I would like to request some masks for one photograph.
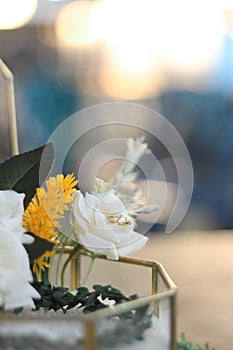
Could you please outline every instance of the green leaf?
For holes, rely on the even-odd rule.
[[[0,164],[0,190],[7,190],[12,189],[19,193],[25,193],[25,198],[24,202],[25,208],[27,207],[33,197],[35,193],[36,188],[39,187],[39,179],[41,183],[44,181],[50,171],[53,164],[54,158],[54,149],[52,144],[48,144],[40,147],[31,151],[14,156],[11,158]],[[43,167],[40,166],[42,155],[43,155]],[[46,154],[42,154],[46,147]]]
[[[104,286],[99,284],[95,284],[94,286],[93,284],[93,289],[96,291],[100,294],[106,291],[110,288],[111,288],[111,285],[106,285]]]
[[[37,236],[31,232],[27,232],[27,234],[31,235],[34,239],[34,242],[31,244],[25,244],[24,246],[29,256],[30,262],[32,262],[41,256],[47,251],[51,251],[54,247],[54,243],[48,241]]]
[[[56,288],[53,292],[53,298],[58,305],[59,303],[59,308],[63,307],[67,305],[73,301],[74,297],[71,293],[68,292],[66,288],[60,289]]]
[[[95,307],[96,303],[98,300],[95,298],[97,297],[96,293],[92,293],[88,296],[86,306],[89,307]]]
[[[210,348],[208,342],[206,345],[205,343],[205,348],[202,348],[202,346],[198,344],[194,345],[193,343],[186,340],[186,337],[184,333],[182,333],[179,340],[177,342],[176,346],[176,350],[209,350],[217,350],[214,348]]]

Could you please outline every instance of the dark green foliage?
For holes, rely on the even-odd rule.
[[[34,300],[36,308],[36,310],[43,308],[49,310],[63,310],[64,314],[68,310],[74,307],[82,308],[84,314],[99,310],[103,308],[109,307],[100,302],[98,298],[100,295],[104,301],[107,297],[110,300],[115,300],[116,304],[118,304],[138,298],[137,294],[127,297],[119,290],[109,285],[102,286],[102,285],[93,285],[93,291],[89,291],[87,287],[79,287],[75,293],[71,293],[68,288],[51,286],[49,282],[45,283],[41,282],[34,282],[33,286],[37,289],[41,296],[41,300]],[[151,327],[151,318],[152,314],[149,310],[149,304],[147,305],[130,311],[119,316],[114,316],[115,324],[115,328],[108,332],[108,336],[104,335],[100,340],[101,344],[109,344],[121,342],[126,343],[132,343],[135,339],[139,340],[143,340],[145,330]]]
[[[37,310],[41,308],[52,309],[56,311],[61,309],[65,312],[70,309],[77,306],[79,307],[83,307],[83,313],[86,314],[104,308],[108,307],[99,301],[98,297],[101,296],[104,301],[107,297],[111,300],[115,300],[116,304],[123,303],[123,302],[133,300],[138,297],[135,295],[127,297],[119,290],[109,285],[102,286],[102,285],[93,285],[93,291],[89,291],[87,287],[79,287],[75,293],[71,293],[68,288],[62,287],[57,287],[51,286],[50,282],[33,282],[33,287],[39,292],[41,296],[41,300],[34,300],[35,304]],[[125,313],[120,316],[121,319],[127,319],[131,318],[136,322],[144,316],[148,309],[149,305],[144,306],[146,307],[142,307],[130,312]]]
[[[187,341],[184,333],[182,333],[180,338],[177,342],[176,350],[215,350],[215,348],[210,348],[209,344],[208,343],[203,347],[198,344],[195,345],[191,342]]]
[[[56,311],[60,309],[65,313],[69,309],[76,307],[83,308],[83,313],[89,313],[104,308],[108,307],[100,302],[97,297],[101,295],[103,300],[107,298],[116,300],[116,304],[124,303],[123,302],[137,299],[139,295],[135,294],[127,297],[119,290],[109,285],[93,285],[93,291],[89,291],[87,287],[79,287],[74,294],[69,291],[68,288],[51,286],[49,282],[45,283],[41,282],[34,282],[33,286],[37,289],[41,296],[41,300],[34,300],[37,311],[41,308],[49,310],[53,309]],[[144,306],[114,317],[116,321],[115,326],[112,330],[110,330],[99,339],[100,344],[107,346],[114,346],[114,344],[123,343],[131,344],[136,339],[140,341],[144,339],[144,334],[145,330],[151,327],[151,320],[152,312],[149,311],[149,305]],[[184,333],[182,333],[176,345],[176,350],[216,350],[215,348],[211,348],[208,343],[203,347],[198,344],[195,345],[191,342],[187,341]]]
[[[52,287],[50,283],[49,282],[45,283],[41,282],[33,282],[33,287],[38,290],[39,294],[41,295],[41,299],[39,300],[34,300],[36,308],[36,310],[41,309],[39,308],[44,308],[48,310],[52,309],[55,311],[62,309],[65,313],[65,307],[70,304],[73,300],[74,296],[69,292],[68,288],[62,287]]]
[[[101,286],[103,285],[94,285],[93,287],[94,291],[89,293],[87,297],[85,306],[83,310],[84,314],[91,312],[107,307],[101,303],[98,299],[98,298],[101,294],[103,300],[107,298],[112,299],[110,300],[115,300],[116,304],[118,304],[131,299],[123,295],[123,293],[119,290],[109,285]]]
[[[0,164],[0,190],[14,190],[19,193],[25,193],[24,206],[26,208],[35,194],[36,190],[46,178],[51,170],[54,159],[54,148],[52,144],[48,144],[38,148],[12,157]],[[32,265],[33,261],[45,253],[45,251],[53,250],[54,244],[38,237],[32,233],[27,233],[34,237],[34,242],[29,245],[24,245],[28,253],[31,265]]]
[[[25,193],[25,198],[24,202],[25,208],[27,207],[33,197],[35,193],[36,188],[40,186],[39,181],[42,183],[50,171],[53,164],[54,158],[54,149],[52,144],[48,144],[40,147],[34,150],[23,153],[12,157],[8,159],[4,162],[0,164],[0,190],[7,190],[12,189],[19,193]],[[43,167],[40,167],[41,163],[42,156],[43,156]],[[46,147],[46,154],[43,154]]]
[[[86,305],[87,299],[89,295],[89,293],[88,288],[84,287],[80,287],[79,289],[78,287],[76,294],[74,296],[72,302],[71,300],[67,307],[67,310],[72,308],[80,304],[80,308],[81,307],[85,305]]]

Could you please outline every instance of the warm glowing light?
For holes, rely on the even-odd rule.
[[[35,13],[37,8],[38,2],[37,0],[0,0],[0,30],[4,30],[13,29],[21,27],[27,23],[31,20]]]
[[[105,41],[114,53],[115,57],[121,66],[127,66],[130,71],[134,66],[138,71],[147,68],[160,59],[176,66],[182,66],[182,69],[197,69],[205,68],[213,58],[217,51],[222,37],[223,29],[222,20],[218,0],[198,0],[194,1],[178,0],[177,1],[169,0],[158,1],[152,0],[103,0],[95,11],[96,21],[99,25],[94,27],[98,28],[98,37]]]
[[[81,46],[91,44],[97,40],[96,35],[93,29],[92,22],[92,15],[94,6],[92,1],[75,1],[68,4],[62,8],[58,15],[56,22],[56,35],[58,40],[62,45],[69,46]]]
[[[96,5],[95,11],[95,19],[98,24],[97,28],[99,37],[104,39],[109,45],[114,47],[120,45],[128,43],[131,47],[131,44],[136,45],[139,43],[146,46],[150,45],[152,37],[150,35],[156,27],[155,20],[155,12],[158,6],[160,6],[156,1],[152,0],[103,0]]]
[[[193,1],[181,0],[101,0],[97,1],[75,1],[65,6],[61,11],[57,19],[56,28],[56,35],[62,46],[81,47],[95,43],[102,43],[98,47],[100,61],[97,62],[97,55],[90,51],[89,64],[95,72],[94,80],[104,94],[114,98],[132,99],[145,97],[155,94],[164,87],[167,79],[174,77],[180,84],[186,84],[188,76],[189,88],[196,87],[196,77],[211,68],[220,47],[224,31],[224,25],[222,9],[218,0],[197,0]],[[83,80],[85,87],[93,83],[93,73],[91,80],[88,74],[83,74]],[[90,67],[84,67],[87,72]]]
[[[233,10],[233,1],[231,0],[221,0],[219,5],[221,6],[222,10]]]
[[[113,64],[110,62],[104,66],[100,73],[99,80],[99,85],[101,89],[103,94],[115,99],[139,99],[150,96],[155,95],[161,88],[164,84],[164,78],[159,70],[152,70],[148,69],[147,71],[138,72],[127,70],[128,69],[123,70]]]
[[[160,15],[157,19],[161,32],[161,45],[160,47],[161,53],[168,65],[175,69],[179,69],[184,73],[190,73],[194,74],[202,71],[208,69],[213,62],[219,49],[223,35],[223,27],[222,14],[217,0],[198,0],[194,1],[178,0],[175,2],[168,0],[162,2],[160,9]]]
[[[114,57],[115,62],[118,62],[119,67],[126,68],[132,72],[147,72],[149,68],[153,68],[155,64],[159,60],[157,46],[157,41],[158,33],[156,30],[156,24],[154,18],[154,14],[158,5],[155,0],[117,0],[104,0],[98,4],[100,5],[95,7],[94,14],[94,26],[97,32],[97,36],[108,45]]]
[[[232,40],[233,36],[233,1],[224,1],[222,4],[222,9],[224,22],[225,28],[225,34],[231,38]]]
[[[155,93],[165,85],[161,76],[165,69],[170,76],[191,74],[195,75],[209,68],[213,62],[220,47],[223,30],[222,14],[219,8],[218,0],[198,0],[194,1],[178,0],[165,0],[161,1],[149,0],[102,0],[95,8],[93,12],[94,26],[97,32],[97,37],[106,43],[111,54],[106,57],[106,66],[102,71],[100,80],[103,90],[110,96],[130,98],[141,96],[148,96]]]
[[[156,38],[158,35],[154,19],[154,15],[157,5],[155,0],[117,0],[104,0],[95,7],[93,19],[94,20],[93,27],[96,29],[98,38],[108,46],[108,54],[105,55],[105,64],[103,68],[100,72],[99,83],[103,93],[113,98],[130,99],[143,98],[155,94],[159,87],[161,87],[162,81],[161,74],[158,69],[158,65],[160,62],[160,57],[157,49]]]

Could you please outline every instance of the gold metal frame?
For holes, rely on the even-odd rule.
[[[154,311],[155,315],[159,316],[159,311],[158,304],[161,299],[169,298],[171,315],[170,318],[170,350],[176,350],[176,296],[177,288],[165,270],[161,263],[127,257],[121,257],[115,262],[130,264],[147,267],[151,269],[152,288],[151,295],[144,297],[122,304],[117,305],[114,309],[104,309],[84,317],[86,333],[85,331],[84,350],[97,350],[98,346],[95,325],[96,320],[101,318],[113,316],[153,302],[155,306]],[[12,156],[18,154],[18,144],[17,129],[15,105],[14,88],[14,76],[0,58],[0,71],[6,82],[6,102],[9,119],[9,133]],[[70,285],[71,289],[75,289],[80,286],[81,276],[81,256],[86,255],[85,252],[78,256],[73,256],[70,263],[71,273],[71,281]],[[166,285],[167,289],[163,291],[158,291],[158,276],[160,276]],[[71,254],[74,249],[68,246],[63,253]],[[103,255],[101,255],[96,258],[110,261]]]
[[[86,327],[84,347],[85,350],[97,350],[98,348],[96,333],[95,328],[95,323],[98,318],[110,317],[150,303],[154,302],[154,313],[158,318],[159,314],[159,301],[164,299],[169,298],[171,316],[170,314],[170,345],[169,350],[176,350],[176,301],[177,287],[169,276],[161,263],[128,257],[120,257],[119,260],[109,260],[103,255],[98,255],[96,259],[105,259],[103,260],[119,263],[119,262],[123,263],[147,267],[151,269],[151,284],[152,286],[151,295],[144,297],[122,304],[117,305],[114,309],[105,309],[95,312],[95,313],[85,317],[85,327]],[[70,263],[71,278],[70,285],[71,290],[78,288],[81,284],[81,256],[89,256],[84,252],[81,254],[77,256],[72,256]],[[158,277],[161,277],[167,289],[162,291],[158,291]],[[71,247],[66,247],[63,251],[63,253],[72,254],[73,248]],[[60,249],[56,251],[59,253]]]
[[[17,124],[16,121],[15,99],[14,90],[14,79],[13,75],[9,69],[1,59],[0,60],[0,73],[3,77],[6,83],[6,104],[9,122],[9,135],[10,139],[11,153],[12,155],[16,155],[19,153],[18,148]]]
[[[151,269],[152,287],[152,291],[151,295],[116,305],[113,309],[109,308],[106,308],[84,316],[80,319],[83,325],[85,330],[82,350],[98,350],[98,341],[96,327],[97,322],[101,319],[119,315],[121,314],[152,303],[155,305],[154,312],[156,316],[159,316],[159,310],[158,306],[160,301],[165,300],[169,300],[170,320],[169,318],[170,326],[170,337],[169,350],[176,350],[176,296],[177,288],[163,267],[161,263],[127,257],[121,257],[117,262],[147,267]],[[71,284],[72,288],[76,288],[79,286],[81,257],[72,255],[73,247],[69,247],[64,250],[66,254],[72,254],[70,263],[71,275]],[[158,277],[161,277],[166,287],[164,290],[158,290]],[[20,320],[13,320],[9,318],[2,319],[2,321],[0,316],[0,327],[2,322],[9,321],[14,328],[14,322],[18,322]],[[24,317],[20,322],[28,321],[33,323],[33,318]],[[40,317],[39,322],[48,322],[47,317]],[[55,316],[51,322],[54,321],[58,322],[62,319]],[[105,256],[98,256],[97,259],[103,259],[109,261]],[[63,320],[70,320],[69,316],[64,315]],[[84,253],[83,255],[89,255]]]

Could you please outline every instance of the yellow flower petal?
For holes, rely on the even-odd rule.
[[[46,182],[46,188],[37,188],[36,193],[24,213],[23,224],[25,231],[29,232],[29,231],[42,238],[52,242],[56,242],[57,236],[57,229],[60,227],[58,219],[64,218],[64,211],[67,211],[69,208],[67,204],[72,200],[71,194],[76,191],[75,187],[78,182],[75,178],[73,174],[68,174],[64,179],[64,175],[61,174],[50,178]],[[39,270],[43,271],[45,267],[50,267],[50,264],[45,260],[52,256],[54,252],[49,252],[47,251],[40,257],[36,259],[33,265],[33,271],[39,279]]]

